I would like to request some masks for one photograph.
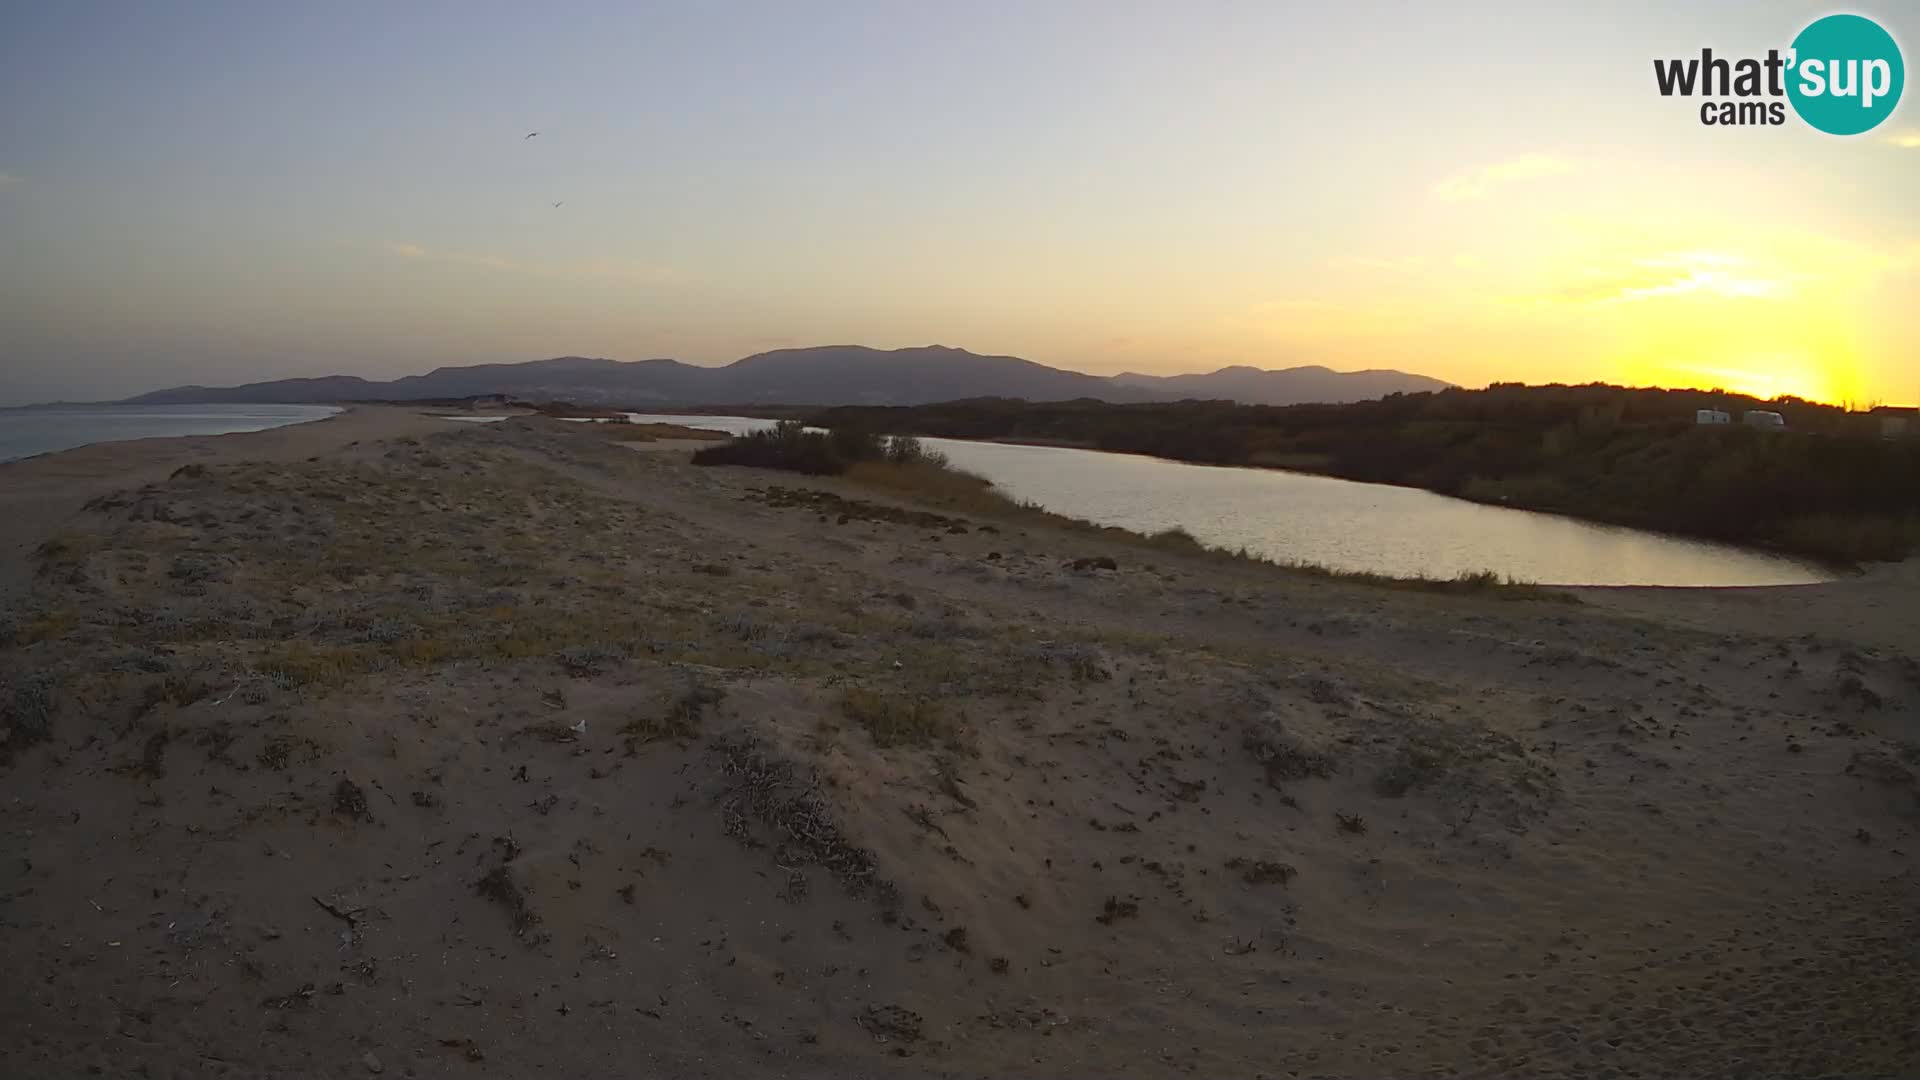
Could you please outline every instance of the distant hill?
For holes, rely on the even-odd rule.
[[[1434,378],[1386,369],[1339,372],[1323,366],[1304,366],[1268,371],[1248,366],[1228,366],[1209,373],[1156,376],[1127,373],[1112,377],[1116,384],[1155,391],[1166,397],[1229,400],[1245,404],[1285,405],[1311,403],[1343,403],[1380,398],[1393,393],[1437,392],[1453,385]]]
[[[1318,366],[1268,372],[1246,367],[1225,368],[1211,374],[1162,377],[1125,375],[1108,378],[1051,367],[1012,356],[989,356],[937,345],[893,350],[837,345],[754,354],[723,367],[700,367],[665,358],[628,362],[600,358],[564,357],[520,363],[448,367],[387,382],[340,376],[280,380],[220,388],[185,386],[129,398],[130,403],[301,403],[338,401],[446,399],[498,394],[529,400],[636,406],[784,404],[795,405],[911,405],[980,397],[1051,401],[1090,399],[1120,403],[1198,397],[1260,403],[1345,402],[1448,386],[1437,380],[1390,371],[1342,373]]]

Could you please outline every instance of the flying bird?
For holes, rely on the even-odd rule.
[[[551,204],[554,208],[558,208],[562,206],[564,201],[556,201]]]
[[[529,133],[523,137],[523,141],[530,139],[541,133],[537,131]]]

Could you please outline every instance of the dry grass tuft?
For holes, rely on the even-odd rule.
[[[884,461],[855,463],[845,475],[848,479],[865,487],[910,498],[916,501],[946,509],[992,516],[1006,516],[1022,509],[1022,505],[1004,496],[984,477],[930,461],[901,464]]]
[[[282,679],[292,686],[337,686],[371,670],[373,666],[373,656],[365,650],[353,647],[317,646],[307,641],[291,640],[273,644],[262,656],[255,666],[261,673]]]
[[[896,918],[900,897],[892,884],[878,877],[874,853],[853,843],[840,828],[832,808],[811,777],[802,775],[791,762],[774,757],[752,736],[734,735],[718,739],[715,746],[723,772],[734,784],[721,803],[722,829],[741,843],[758,848],[763,842],[755,836],[755,821],[774,835],[776,863],[789,869],[810,865],[824,866],[854,895],[869,895],[881,906],[883,917]]]
[[[1226,868],[1240,873],[1244,883],[1256,885],[1274,883],[1285,885],[1297,874],[1296,868],[1290,864],[1262,859],[1249,859],[1242,857],[1234,857],[1225,863]]]
[[[1335,772],[1338,762],[1333,754],[1296,733],[1285,730],[1277,721],[1270,718],[1249,725],[1243,734],[1242,744],[1247,753],[1263,767],[1267,784],[1277,789],[1282,782],[1311,778],[1327,778]]]
[[[726,441],[732,437],[724,432],[700,429],[671,423],[630,423],[611,422],[595,425],[601,434],[614,441],[631,442],[652,442],[662,440]]]
[[[720,704],[724,696],[723,689],[696,681],[676,698],[662,714],[636,716],[621,728],[621,733],[628,738],[630,746],[668,739],[690,739],[698,736],[707,712]]]
[[[845,691],[840,700],[841,713],[868,732],[877,748],[885,749],[897,746],[917,746],[939,743],[951,746],[958,740],[960,732],[957,726],[945,716],[937,704],[923,698],[888,694],[854,686]]]
[[[350,820],[372,822],[373,818],[364,790],[348,778],[342,776],[335,789],[332,801],[333,814]]]
[[[476,891],[483,897],[501,906],[508,912],[515,937],[523,939],[540,923],[539,915],[533,909],[509,867],[501,864],[476,882]]]
[[[52,730],[53,710],[53,680],[43,672],[34,672],[0,683],[0,764],[7,764],[19,751],[49,738]]]

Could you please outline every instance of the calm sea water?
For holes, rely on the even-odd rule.
[[[158,437],[222,434],[255,431],[319,419],[341,410],[330,406],[284,405],[103,405],[24,410],[0,410],[0,462],[74,448],[94,443]]]
[[[1076,518],[1148,532],[1179,526],[1206,544],[1347,570],[1440,577],[1485,570],[1541,584],[1591,585],[1747,586],[1801,584],[1830,580],[1832,576],[1816,565],[1748,550],[1454,499],[1417,489],[1355,482],[1273,470],[1203,466],[1075,449],[924,439],[956,466],[986,477],[1007,494]],[[740,417],[701,417],[634,414],[636,422],[674,422],[738,434],[770,426],[771,421]]]

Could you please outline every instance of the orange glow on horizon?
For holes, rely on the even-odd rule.
[[[1718,390],[1769,400],[1785,396],[1836,406],[1847,403],[1853,396],[1836,374],[1817,365],[1787,361],[1778,363],[1754,363],[1741,367],[1702,366],[1673,368],[1663,373],[1649,370],[1641,381],[1664,388]]]

